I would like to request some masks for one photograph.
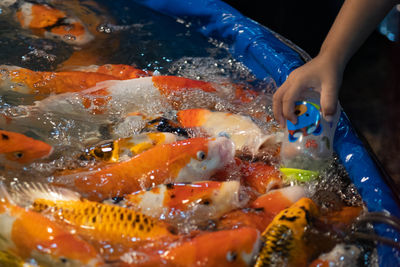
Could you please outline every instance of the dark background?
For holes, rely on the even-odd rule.
[[[400,44],[392,42],[375,30],[352,58],[346,68],[339,98],[341,104],[361,138],[367,142],[366,146],[371,148],[382,168],[400,188]],[[226,0],[226,2],[248,17],[278,33],[295,43],[313,57],[317,55],[319,49],[343,2],[338,0],[310,1],[233,1]]]

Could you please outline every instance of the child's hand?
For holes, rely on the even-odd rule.
[[[325,58],[324,56],[319,55],[304,65],[298,68],[291,73],[288,78],[275,93],[273,97],[273,110],[275,118],[283,128],[287,118],[293,123],[297,123],[297,118],[294,112],[295,102],[299,100],[302,92],[310,88],[321,93],[321,107],[323,116],[327,121],[331,121],[336,110],[338,98],[338,93],[342,80],[343,72],[343,68],[334,63],[334,59]]]

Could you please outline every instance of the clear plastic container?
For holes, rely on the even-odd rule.
[[[332,157],[333,151],[333,143],[334,135],[339,117],[341,108],[339,104],[336,112],[333,118],[332,122],[328,122],[323,118],[320,106],[320,97],[318,92],[310,90],[301,97],[305,100],[295,102],[295,111],[298,123],[294,124],[288,120],[287,122],[281,149],[281,160],[282,170],[284,174],[289,174],[298,173],[301,177],[294,177],[298,180],[307,180],[314,177],[320,171],[326,167]],[[304,169],[302,178],[301,173]],[[306,171],[313,171],[311,173]]]

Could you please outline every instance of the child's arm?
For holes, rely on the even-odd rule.
[[[384,17],[397,2],[394,0],[346,0],[343,5],[335,21],[321,47],[319,54],[312,60],[292,72],[284,84],[275,93],[273,99],[273,107],[274,115],[278,122],[284,127],[286,118],[296,124],[296,117],[294,113],[294,103],[305,89],[312,88],[321,93],[321,107],[324,117],[329,121],[336,110],[339,88],[341,84],[344,68],[351,57]]]

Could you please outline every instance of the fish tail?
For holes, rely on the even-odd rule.
[[[55,186],[43,183],[35,182],[21,182],[23,183],[12,184],[12,200],[20,206],[26,207],[32,205],[36,199],[45,199],[53,201],[62,200],[80,200],[80,196],[78,193],[68,189]]]

